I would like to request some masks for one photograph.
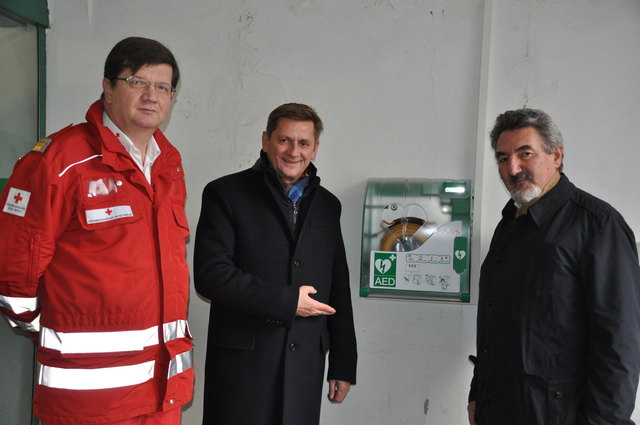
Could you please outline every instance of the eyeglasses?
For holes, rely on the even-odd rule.
[[[116,77],[114,80],[126,81],[129,87],[136,89],[143,90],[149,89],[148,88],[153,85],[158,93],[165,96],[173,97],[176,92],[175,88],[169,84],[165,83],[155,83],[141,77],[133,75],[126,78],[120,78]]]

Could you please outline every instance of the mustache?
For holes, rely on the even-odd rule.
[[[528,180],[533,181],[533,176],[530,174],[525,172],[521,172],[516,174],[509,177],[510,184],[511,183],[515,183],[519,180],[525,179]]]

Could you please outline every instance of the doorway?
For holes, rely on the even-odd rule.
[[[29,20],[35,6],[25,9],[24,4],[16,3],[17,7],[6,6],[7,1],[0,1],[0,101],[0,190],[3,188],[16,160],[28,152],[44,132],[44,37],[44,24]],[[0,393],[0,424],[7,425],[38,424],[32,413],[32,399],[34,376],[34,343],[22,333],[11,327],[6,320],[0,318]]]

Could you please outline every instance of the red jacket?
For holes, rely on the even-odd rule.
[[[184,207],[185,185],[180,155],[159,130],[153,134],[161,151],[152,168],[151,185],[112,132],[102,125],[102,102],[96,101],[87,112],[87,123],[68,127],[50,136],[50,143],[38,152],[38,146],[18,161],[0,198],[0,236],[0,309],[14,325],[39,334],[38,373],[34,402],[35,415],[53,423],[76,424],[99,424],[179,407],[191,399],[193,386],[192,345],[187,323],[188,279],[185,240],[189,233]]]

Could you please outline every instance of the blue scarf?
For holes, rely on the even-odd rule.
[[[288,193],[288,196],[291,201],[295,205],[299,199],[302,195],[305,189],[309,183],[309,176],[301,178],[297,183],[293,184]]]

